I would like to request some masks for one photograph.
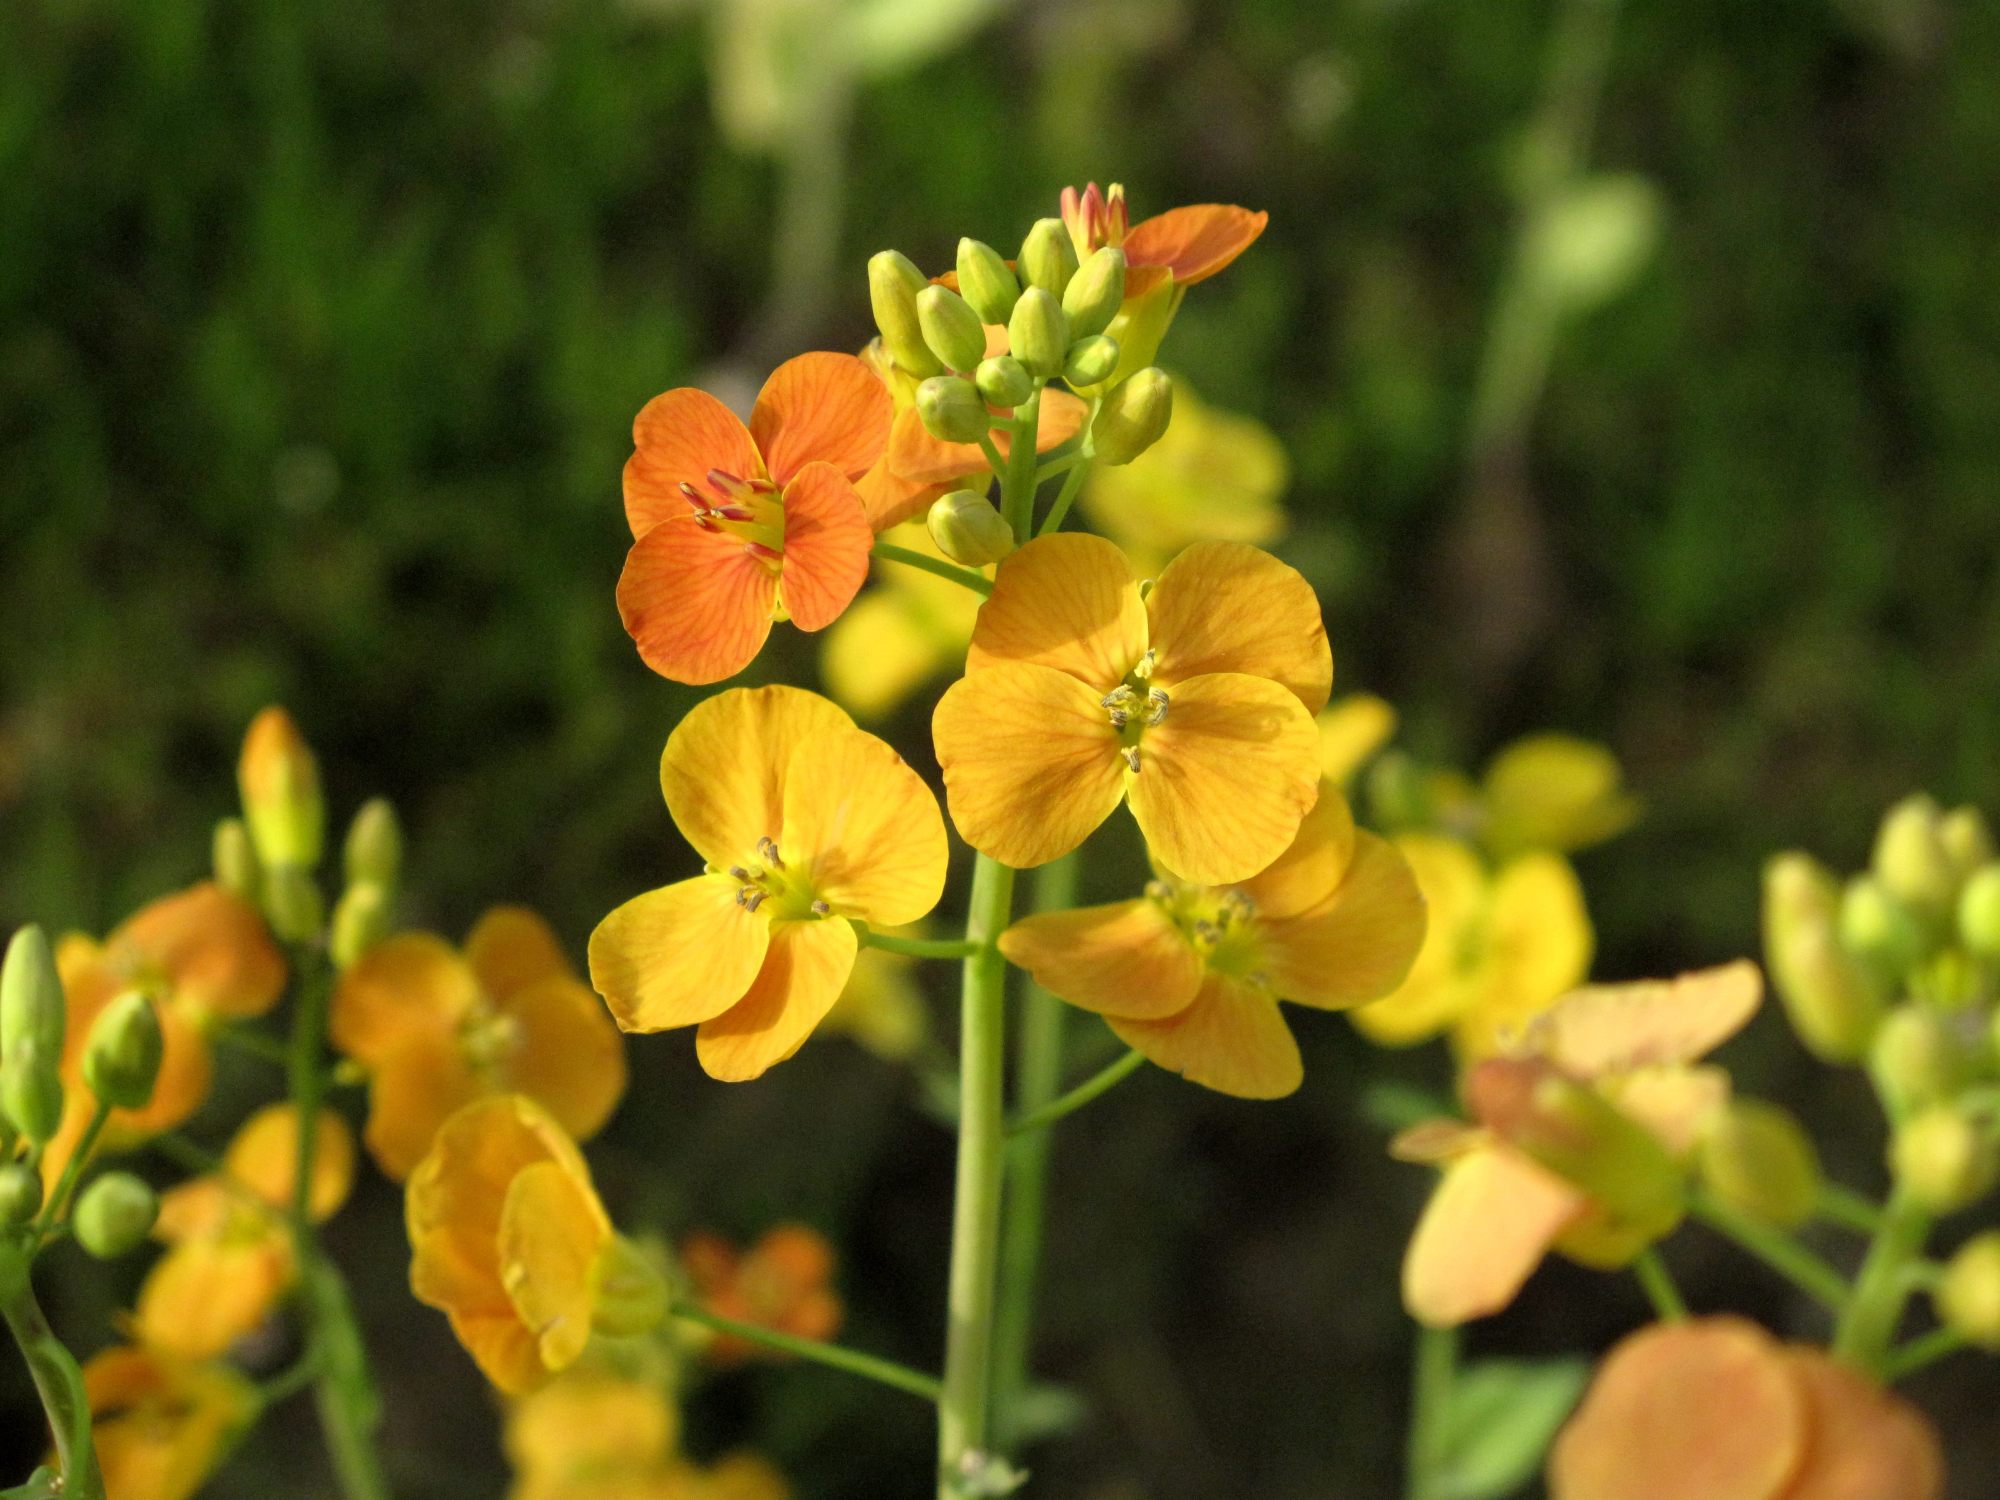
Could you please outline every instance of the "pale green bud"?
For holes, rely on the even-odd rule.
[[[1063,376],[1073,386],[1079,388],[1094,385],[1108,378],[1117,366],[1120,351],[1116,340],[1104,334],[1096,334],[1076,340],[1071,344],[1064,363]]]
[[[38,1175],[19,1162],[0,1166],[0,1231],[25,1227],[38,1214],[43,1202],[42,1186]]]
[[[666,1318],[670,1301],[665,1276],[654,1256],[622,1234],[615,1234],[600,1252],[592,1270],[592,1326],[596,1331],[618,1338],[642,1336],[658,1329]]]
[[[1956,893],[1956,874],[1940,833],[1940,812],[1931,797],[1917,794],[1893,806],[1879,828],[1871,867],[1885,889],[1922,919],[1943,914]]]
[[[1996,859],[1996,850],[1990,828],[1984,816],[1975,806],[1961,806],[1945,814],[1938,823],[1939,839],[1958,879],[1962,882],[1978,869]]]
[[[164,1040],[160,1020],[152,1001],[144,992],[133,990],[114,999],[99,1016],[88,1034],[82,1068],[85,1083],[101,1103],[123,1109],[142,1109],[151,1098],[163,1058]]]
[[[1973,1344],[1991,1352],[2000,1352],[2000,1230],[1984,1232],[1965,1242],[1951,1258],[1932,1297],[1939,1321]]]
[[[318,933],[324,917],[324,898],[310,872],[300,867],[280,865],[267,869],[264,886],[264,910],[273,931],[281,939],[292,942],[306,942]]]
[[[1016,544],[1013,531],[987,497],[970,490],[959,490],[943,496],[932,505],[926,521],[932,538],[948,557],[972,567],[982,567],[999,561],[1013,551]]]
[[[212,872],[217,884],[242,900],[255,904],[261,880],[261,869],[249,830],[241,818],[230,817],[217,821],[212,838]]]
[[[376,797],[363,804],[350,825],[344,845],[344,875],[349,884],[373,883],[392,891],[398,883],[403,851],[400,823],[392,804],[386,798]]]
[[[1095,460],[1108,465],[1126,465],[1152,446],[1166,431],[1172,416],[1172,382],[1159,367],[1147,367],[1112,389],[1103,401],[1090,432]]]
[[[1034,391],[1034,380],[1024,365],[1010,354],[983,359],[975,372],[975,383],[986,403],[996,408],[1011,409],[1028,400]]]
[[[34,1039],[45,1056],[60,1056],[66,1028],[66,1003],[59,974],[44,932],[39,926],[31,923],[14,932],[0,966],[0,1057],[28,1038]]]
[[[1035,286],[1022,291],[1009,322],[1009,350],[1032,375],[1044,379],[1054,378],[1060,373],[1069,343],[1067,320],[1055,295],[1044,288]]]
[[[1069,320],[1072,339],[1078,339],[1101,333],[1108,327],[1122,305],[1126,271],[1126,258],[1122,249],[1106,246],[1095,251],[1079,268],[1062,293],[1062,306]]]
[[[265,868],[286,865],[308,868],[317,864],[323,848],[325,812],[316,759],[291,717],[281,707],[271,706],[259,712],[247,730],[238,767],[239,787],[246,821],[259,858]]]
[[[1062,296],[1078,268],[1077,253],[1069,235],[1059,218],[1045,218],[1034,224],[1024,241],[1018,260],[1019,278],[1025,287],[1039,288],[1058,298]]]
[[[1848,951],[1873,963],[1884,976],[1897,980],[1914,968],[1924,954],[1924,935],[1913,914],[1877,879],[1863,875],[1850,880],[1843,895],[1839,918],[1840,939]]]
[[[920,270],[902,253],[887,249],[870,258],[868,269],[871,309],[886,350],[897,366],[919,379],[936,374],[941,366],[924,341],[917,306],[917,294],[929,284]]]
[[[1733,1099],[1712,1117],[1698,1146],[1698,1166],[1711,1193],[1740,1210],[1785,1229],[1801,1225],[1813,1214],[1822,1178],[1814,1144],[1794,1116],[1777,1105],[1751,1099]]]
[[[1960,938],[1968,950],[1983,958],[2000,958],[2000,864],[1990,864],[1975,872],[1966,883],[1959,902],[1957,915]]]
[[[26,1035],[15,1040],[0,1057],[0,1108],[21,1134],[31,1141],[45,1145],[55,1134],[62,1120],[63,1088],[59,1072],[60,1049],[45,1049],[40,1036]]]
[[[1936,1104],[1912,1116],[1895,1131],[1890,1150],[1890,1165],[1897,1183],[1928,1213],[1944,1216],[1980,1199],[2000,1176],[2000,1150],[1972,1116],[1954,1107]]]
[[[964,372],[973,371],[986,354],[985,332],[979,316],[961,295],[942,285],[930,285],[918,294],[917,301],[920,323],[926,344],[949,370]]]
[[[1881,1012],[1884,996],[1855,959],[1841,948],[1834,931],[1840,891],[1832,876],[1807,855],[1789,852],[1772,858],[1764,870],[1763,928],[1767,967],[1795,1032],[1812,1053],[1829,1062],[1854,1062],[1866,1053]]]
[[[329,950],[336,966],[346,969],[389,934],[391,901],[387,889],[373,882],[363,881],[349,886],[335,904],[330,927]]]
[[[152,1231],[159,1209],[157,1194],[144,1182],[128,1172],[112,1171],[99,1176],[86,1187],[77,1200],[71,1218],[77,1242],[93,1257],[103,1260],[118,1258],[142,1246]]]
[[[928,378],[917,388],[916,405],[922,424],[932,436],[946,442],[973,443],[986,434],[992,419],[972,381],[956,374]]]
[[[1014,271],[992,247],[974,239],[962,238],[957,249],[956,264],[960,293],[985,324],[1005,324],[1010,316],[1021,289]]]
[[[1961,1014],[1946,1014],[1920,1005],[1908,1004],[1895,1008],[1881,1023],[1871,1048],[1871,1069],[1894,1115],[1901,1116],[1921,1107],[1952,1100],[1971,1082],[1977,1070],[1982,1038],[1965,1030],[1968,1017]]]

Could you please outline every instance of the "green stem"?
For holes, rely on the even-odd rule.
[[[1068,1115],[1090,1103],[1141,1067],[1146,1060],[1138,1051],[1129,1051],[1081,1084],[1041,1106],[1019,1116],[1007,1125],[1009,1137],[1029,1136],[1042,1131]]]
[[[875,948],[882,951],[917,958],[962,959],[978,951],[977,945],[958,939],[914,939],[876,932],[862,924],[856,923],[857,934],[863,946]]]
[[[92,1439],[90,1410],[81,1371],[66,1347],[53,1334],[34,1294],[24,1257],[1,1272],[8,1281],[0,1312],[24,1357],[45,1411],[63,1479],[64,1500],[104,1500],[104,1490]]]
[[[1727,1237],[1820,1302],[1837,1311],[1847,1307],[1850,1291],[1847,1281],[1836,1269],[1796,1242],[1790,1236],[1702,1191],[1690,1200],[1690,1214]]]
[[[772,1349],[866,1378],[935,1403],[943,1389],[938,1379],[899,1363],[826,1342],[799,1337],[716,1314],[693,1304],[676,1302],[671,1309],[672,1316]]]
[[[246,1025],[220,1025],[211,1034],[216,1040],[267,1062],[283,1067],[289,1067],[291,1054],[288,1046],[278,1039]]]
[[[1043,535],[1052,533],[1060,529],[1089,471],[1089,462],[1087,454],[1069,474],[1041,525],[1037,534]]]
[[[1912,1288],[1908,1270],[1920,1256],[1930,1228],[1930,1217],[1899,1189],[1893,1192],[1857,1277],[1852,1294],[1835,1329],[1832,1347],[1834,1354],[1871,1373],[1881,1375]]]
[[[1457,1376],[1459,1337],[1457,1328],[1418,1326],[1412,1365],[1412,1406],[1407,1447],[1405,1500],[1442,1500],[1443,1437]]]
[[[1969,1347],[1969,1343],[1963,1335],[1949,1328],[1940,1328],[1911,1339],[1891,1351],[1883,1361],[1881,1373],[1885,1383],[1893,1383],[1909,1376],[1939,1360]]]
[[[1883,1220],[1882,1207],[1860,1194],[1832,1182],[1822,1182],[1815,1208],[1816,1216],[1825,1221],[1870,1234],[1879,1231]]]
[[[65,1164],[53,1191],[44,1205],[35,1225],[35,1233],[38,1241],[46,1236],[61,1221],[81,1174],[85,1168],[110,1117],[111,1106],[100,1100],[95,1103],[92,1115]]]
[[[256,1387],[260,1405],[266,1408],[278,1405],[312,1385],[319,1372],[318,1361],[309,1353],[297,1359],[289,1368]]]
[[[992,581],[974,570],[897,545],[884,542],[878,539],[872,548],[876,557],[900,563],[957,583],[985,597],[993,593]]]
[[[1006,966],[996,943],[1011,914],[1015,870],[981,854],[974,869],[965,938],[979,949],[964,960],[960,1074],[960,1116],[949,1280],[946,1352],[939,1410],[939,1498],[954,1500],[957,1477],[980,1464],[987,1441],[998,1241],[1004,1155],[1004,1007]]]
[[[1005,469],[1001,472],[1002,490],[1002,514],[1012,528],[1017,543],[1024,543],[1032,537],[1041,392],[1039,386],[1032,396],[1015,409]]]
[[[1662,1321],[1671,1322],[1685,1321],[1689,1315],[1687,1305],[1657,1249],[1649,1246],[1633,1261],[1632,1269],[1656,1314]]]
[[[978,441],[990,468],[996,476],[1004,474],[1007,468],[1007,462],[989,432],[980,434]]]
[[[1081,448],[1050,460],[1038,466],[1035,478],[1038,487],[1046,481],[1088,462],[1091,455]]]

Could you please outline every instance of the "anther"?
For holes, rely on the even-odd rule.
[[[1144,892],[1148,898],[1157,901],[1165,901],[1171,898],[1173,893],[1170,885],[1164,881],[1155,879],[1147,882]]]
[[[1124,758],[1130,771],[1136,774],[1140,771],[1140,752],[1138,746],[1128,746],[1123,749]]]
[[[1149,706],[1146,722],[1149,726],[1158,726],[1167,716],[1170,702],[1167,692],[1158,688],[1151,688],[1148,693],[1147,701]]]
[[[830,905],[825,899],[815,899],[811,904],[810,909],[817,916],[824,917],[830,915],[831,909]]]
[[[766,892],[746,886],[740,890],[737,896],[738,903],[751,913],[755,913],[767,896]]]
[[[739,865],[731,865],[727,871],[730,875],[740,881],[748,881],[750,877],[749,872],[743,867]]]
[[[757,851],[772,869],[783,870],[785,866],[780,854],[778,846],[773,838],[765,836],[759,839],[756,845]]]

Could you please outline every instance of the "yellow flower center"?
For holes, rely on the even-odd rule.
[[[707,473],[705,489],[683,481],[679,488],[692,507],[697,524],[706,530],[734,535],[774,572],[778,571],[783,555],[785,516],[782,496],[774,482],[761,478],[746,479],[716,468]]]
[[[498,1010],[484,996],[459,1025],[459,1043],[468,1062],[474,1071],[489,1078],[500,1071],[520,1048],[525,1038],[519,1020]]]
[[[767,835],[757,841],[754,858],[729,867],[726,873],[739,882],[737,902],[753,913],[760,913],[773,920],[817,920],[831,916],[831,905],[815,893],[804,873],[786,865],[775,839]]]
[[[1242,888],[1197,886],[1157,879],[1147,884],[1146,895],[1163,909],[1209,971],[1259,986],[1268,982],[1261,970],[1261,951],[1256,904]]]
[[[1157,654],[1149,648],[1140,661],[1122,682],[1101,698],[1100,704],[1106,711],[1111,726],[1119,733],[1121,754],[1131,772],[1137,774],[1142,766],[1140,747],[1146,729],[1157,726],[1165,720],[1170,708],[1170,697],[1164,690],[1149,683]]]

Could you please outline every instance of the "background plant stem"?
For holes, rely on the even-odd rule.
[[[92,1441],[90,1411],[81,1372],[72,1355],[51,1330],[34,1294],[26,1261],[10,1269],[0,1312],[24,1357],[45,1410],[64,1483],[64,1500],[104,1500],[104,1489]]]
[[[1439,1486],[1444,1425],[1457,1375],[1459,1335],[1456,1329],[1417,1326],[1412,1365],[1412,1399],[1407,1451],[1406,1500],[1440,1500]]]

